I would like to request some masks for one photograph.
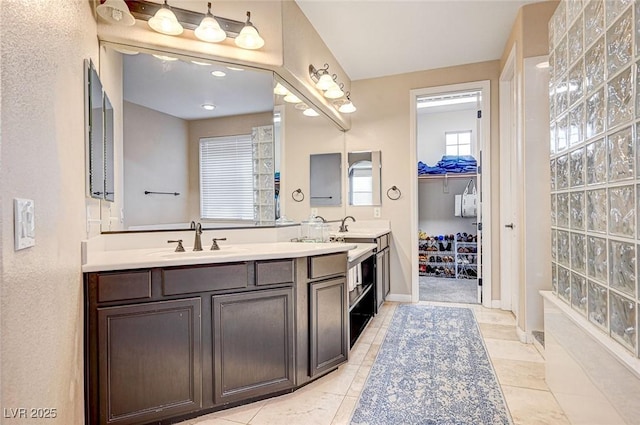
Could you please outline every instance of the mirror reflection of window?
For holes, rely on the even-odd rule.
[[[446,155],[450,156],[454,156],[471,155],[471,130],[462,131],[448,132],[445,133],[446,145]]]
[[[373,201],[373,182],[372,163],[371,161],[363,160],[355,163],[349,167],[350,193],[350,205],[372,205]]]

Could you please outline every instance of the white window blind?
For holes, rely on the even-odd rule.
[[[254,220],[252,153],[252,146],[251,135],[239,135],[237,136],[230,136],[200,139],[200,210],[202,219],[223,220]]]
[[[446,143],[446,155],[452,155],[456,156],[463,155],[471,155],[471,129],[466,131],[448,132],[445,133]]]

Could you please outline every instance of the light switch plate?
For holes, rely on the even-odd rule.
[[[318,209],[316,208],[311,208],[311,215],[316,216],[318,213]]]
[[[29,199],[14,198],[14,224],[15,246],[15,250],[19,250],[34,246],[35,244],[35,220],[34,201]]]
[[[380,218],[381,214],[381,212],[380,207],[374,207],[373,212],[374,219],[375,218]]]

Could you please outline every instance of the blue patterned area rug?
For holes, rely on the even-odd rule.
[[[384,340],[352,417],[351,425],[410,425],[414,424],[461,425],[506,425],[512,422],[494,371],[489,359],[472,310],[465,308],[412,305],[398,305]]]

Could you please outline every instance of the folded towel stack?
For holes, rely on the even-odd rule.
[[[356,266],[351,267],[348,271],[348,290],[351,291],[355,289],[357,285],[362,285],[362,273],[361,264],[357,264]]]
[[[445,155],[435,166],[431,167],[420,161],[418,163],[418,175],[433,174],[470,173],[477,173],[477,162],[475,158],[471,156],[449,156]]]

